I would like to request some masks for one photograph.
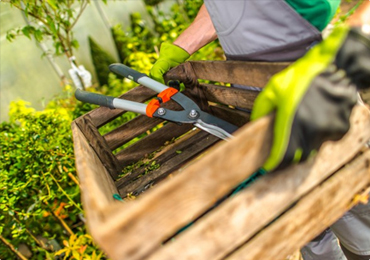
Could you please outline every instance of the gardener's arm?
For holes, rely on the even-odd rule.
[[[191,55],[202,47],[214,40],[218,38],[214,27],[208,12],[204,4],[203,4],[200,9],[195,19],[192,23],[173,43],[178,46],[185,50]]]
[[[204,4],[203,4],[200,9],[195,19],[189,27],[175,40],[173,44],[169,43],[162,43],[159,58],[152,68],[150,72],[150,76],[154,79],[163,83],[163,76],[167,71],[176,66],[182,63],[188,59],[191,55],[205,45],[209,43],[217,38],[216,32],[208,12]]]

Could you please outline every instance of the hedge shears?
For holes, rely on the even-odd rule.
[[[117,63],[109,65],[111,71],[121,76],[125,77],[153,90],[159,94],[147,104],[126,100],[89,92],[78,89],[76,90],[75,95],[78,100],[107,107],[120,109],[158,118],[179,124],[190,123],[202,130],[207,132],[222,139],[227,139],[231,137],[233,132],[238,129],[238,127],[201,110],[199,106],[192,100],[180,92],[175,88],[167,86],[159,82],[152,79],[145,74],[137,71],[123,64]],[[181,106],[183,110],[176,111],[160,106],[170,100],[173,100]]]

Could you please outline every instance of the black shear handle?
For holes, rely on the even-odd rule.
[[[158,93],[160,93],[168,88],[167,86],[159,82],[152,79],[145,74],[137,71],[123,64],[118,63],[114,63],[109,66],[109,69],[113,72],[121,76],[125,77],[151,89]]]
[[[80,100],[80,101],[94,104],[106,107],[113,108],[111,109],[115,108],[113,104],[114,97],[102,95],[101,94],[93,93],[78,89],[75,91],[75,95],[76,99]]]
[[[114,63],[109,66],[109,69],[113,72],[121,76],[125,77],[138,83],[138,80],[142,77],[147,77],[147,75],[143,73],[137,71],[123,64],[118,63]]]

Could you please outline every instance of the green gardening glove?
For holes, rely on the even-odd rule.
[[[313,48],[302,58],[281,72],[272,77],[264,89],[256,99],[251,116],[252,121],[275,111],[275,117],[273,143],[270,155],[263,167],[267,171],[283,168],[293,163],[297,163],[305,160],[319,149],[322,143],[328,140],[340,140],[350,127],[349,120],[352,109],[357,102],[357,90],[363,88],[370,87],[370,36],[364,33],[359,29],[350,29],[346,27],[339,27],[325,40]]]
[[[160,49],[160,54],[158,59],[153,66],[150,72],[150,77],[153,79],[162,83],[164,83],[163,75],[172,68],[184,62],[190,57],[189,53],[180,47],[177,46],[173,44],[163,42]]]

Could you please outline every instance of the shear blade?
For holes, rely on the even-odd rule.
[[[199,119],[198,119],[196,123],[193,124],[200,129],[209,133],[221,139],[226,140],[231,139],[233,136],[229,133],[223,129],[217,126],[210,124],[208,124],[203,121]]]

